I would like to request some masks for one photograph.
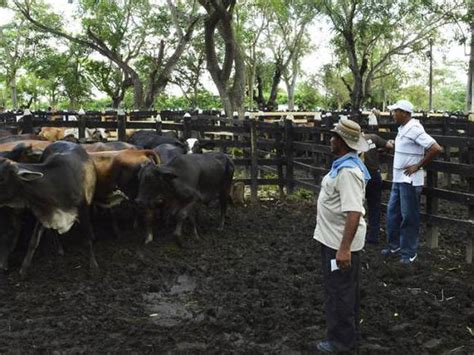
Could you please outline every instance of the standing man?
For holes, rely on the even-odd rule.
[[[424,175],[423,168],[442,152],[442,149],[431,136],[427,134],[419,121],[411,117],[413,110],[413,106],[408,100],[401,100],[393,105],[388,107],[393,113],[396,123],[400,124],[395,142],[395,150],[393,166],[393,182],[387,212],[387,229],[388,247],[382,250],[382,256],[400,255],[400,263],[409,264],[416,260],[419,241],[420,213],[420,197],[424,182]]]
[[[388,150],[393,150],[393,144],[389,141],[386,140],[375,134],[365,134],[365,138],[369,146],[369,150],[364,155],[364,162],[370,174],[371,178],[366,187],[366,196],[368,211],[368,231],[366,237],[366,242],[372,244],[377,244],[379,239],[380,226],[381,206],[382,182],[379,153]]]
[[[327,352],[335,352],[348,351],[354,348],[357,340],[359,319],[359,273],[360,265],[359,252],[364,245],[366,226],[363,216],[365,212],[363,205],[365,192],[365,185],[370,176],[365,166],[356,153],[368,151],[368,145],[361,132],[361,128],[356,122],[346,119],[339,122],[332,131],[331,150],[338,158],[333,162],[330,172],[323,178],[322,185],[317,204],[317,222],[313,238],[321,243],[322,268],[325,291],[326,295],[325,306],[327,329],[327,339],[319,342],[317,346],[320,351]]]

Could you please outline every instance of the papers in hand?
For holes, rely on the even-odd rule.
[[[331,259],[331,272],[336,271],[334,270],[339,270],[339,268],[337,264],[336,259]]]

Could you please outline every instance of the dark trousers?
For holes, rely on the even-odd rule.
[[[371,178],[367,184],[366,189],[366,196],[368,211],[368,232],[366,236],[366,240],[370,242],[378,242],[380,229],[381,207],[382,180],[380,170],[371,171],[370,172]]]
[[[335,259],[337,251],[321,244],[322,267],[324,284],[326,296],[325,301],[325,308],[327,328],[327,339],[347,349],[353,348],[356,344],[359,333],[360,303],[359,292],[359,281],[360,259],[359,252],[351,252],[351,268],[346,271],[336,270],[331,272],[331,259]]]

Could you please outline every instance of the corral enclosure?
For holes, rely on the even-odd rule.
[[[243,121],[222,119],[212,116],[176,117],[174,122],[162,112],[162,122],[133,122],[133,113],[104,124],[92,114],[80,115],[77,122],[54,122],[42,120],[38,115],[23,118],[21,128],[27,131],[42,125],[66,125],[79,128],[80,135],[85,126],[117,129],[119,138],[125,139],[126,129],[149,128],[159,130],[179,130],[185,138],[197,132],[220,149],[235,155],[235,163],[249,172],[238,179],[250,187],[250,199],[245,205],[231,207],[225,231],[221,234],[215,229],[217,217],[213,208],[203,209],[200,216],[201,241],[190,239],[184,249],[177,248],[170,238],[171,231],[159,224],[155,228],[160,238],[149,246],[142,246],[132,225],[122,222],[128,236],[120,241],[110,237],[107,218],[98,214],[94,218],[99,240],[95,245],[102,274],[95,280],[87,276],[84,251],[74,230],[65,242],[66,256],[53,256],[46,242],[33,262],[35,266],[28,281],[20,282],[15,271],[8,275],[0,304],[2,318],[0,347],[1,351],[142,351],[251,352],[278,353],[290,351],[310,352],[315,341],[324,337],[323,292],[321,284],[319,248],[312,238],[316,212],[314,203],[289,197],[286,201],[274,200],[255,205],[259,186],[274,185],[284,194],[300,187],[318,192],[320,179],[331,160],[328,144],[328,131],[339,115],[328,116],[321,121],[304,120],[305,127],[289,120],[270,122],[251,119]],[[443,353],[468,353],[474,351],[474,288],[471,265],[463,261],[472,257],[473,140],[472,125],[466,119],[444,117],[423,122],[426,128],[446,150],[447,154],[429,168],[428,186],[425,190],[425,223],[420,261],[410,269],[401,268],[394,263],[380,260],[378,246],[368,246],[363,253],[362,300],[362,353],[396,352]],[[388,120],[380,125],[382,136],[394,138],[395,125]],[[20,250],[15,256],[17,264],[22,255]],[[143,113],[143,118],[157,113]],[[439,244],[439,249],[427,248]]]

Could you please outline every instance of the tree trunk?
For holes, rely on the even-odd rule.
[[[279,58],[275,64],[275,71],[273,77],[271,90],[269,99],[266,106],[269,111],[271,111],[275,110],[276,106],[276,102],[278,91],[278,87],[281,80],[282,73],[281,68],[282,67],[281,58]]]
[[[205,22],[205,49],[207,61],[207,68],[217,88],[225,111],[228,118],[232,118],[234,110],[239,113],[239,117],[243,117],[243,100],[245,93],[245,65],[237,39],[232,25],[233,9],[236,1],[230,1],[225,4],[220,1],[210,2],[203,0],[198,0],[208,13],[208,17]],[[216,51],[215,34],[216,28],[224,42],[225,53],[222,68],[219,64]],[[230,84],[230,78],[233,67],[234,71],[233,84]]]
[[[470,57],[468,73],[467,87],[466,98],[466,112],[474,112],[474,18],[471,22],[471,36],[470,53]],[[474,16],[474,4],[471,3],[471,7],[470,11]]]

